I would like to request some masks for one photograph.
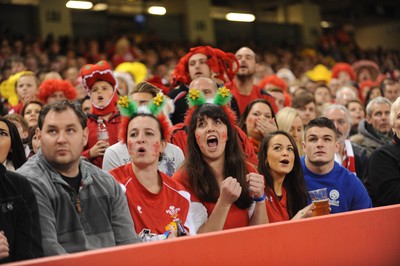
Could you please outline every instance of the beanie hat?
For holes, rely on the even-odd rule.
[[[96,64],[89,64],[85,65],[81,68],[81,72],[80,74],[82,78],[82,83],[85,88],[88,92],[89,96],[90,95],[90,91],[95,82],[100,81],[105,81],[111,84],[114,89],[115,92],[116,89],[117,81],[114,76],[110,66],[105,60],[101,60]]]
[[[49,79],[44,81],[43,81],[39,88],[39,92],[38,97],[41,101],[46,103],[47,102],[47,98],[52,94],[58,91],[60,91],[64,92],[65,97],[69,100],[75,100],[77,96],[77,92],[75,88],[73,87],[69,81],[62,80],[56,79]]]

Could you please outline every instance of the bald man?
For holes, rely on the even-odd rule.
[[[237,101],[239,109],[241,115],[249,103],[256,99],[266,99],[271,105],[275,113],[279,110],[278,109],[275,102],[275,98],[254,84],[254,78],[258,65],[256,61],[256,55],[254,51],[248,47],[242,47],[234,54],[239,62],[239,69],[236,74],[235,78],[232,82],[227,84],[227,86],[231,91],[233,95]]]

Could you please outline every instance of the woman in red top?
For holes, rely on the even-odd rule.
[[[307,205],[307,191],[296,143],[289,133],[278,130],[267,135],[264,139],[261,145],[259,155],[259,164],[258,169],[260,174],[264,175],[266,184],[266,204],[269,221],[274,222],[285,221],[290,219],[294,220],[312,216],[312,212],[313,204]]]
[[[163,240],[168,236],[168,230],[173,231],[172,236],[189,233],[193,235],[195,232],[189,213],[190,205],[190,194],[177,182],[158,170],[158,163],[167,144],[166,140],[168,136],[169,124],[163,114],[156,117],[150,112],[152,107],[140,106],[138,111],[131,112],[129,116],[123,116],[122,120],[120,137],[127,146],[132,162],[114,169],[110,172],[123,187],[134,223],[136,232],[145,241]],[[176,229],[178,220],[186,228],[183,232]],[[136,105],[125,96],[120,102],[133,105]],[[163,101],[162,97],[158,95],[153,101]],[[124,114],[122,107],[120,111]]]
[[[189,116],[187,155],[184,165],[173,177],[185,187],[191,194],[195,224],[197,233],[209,232],[252,225],[268,223],[264,198],[264,181],[262,176],[256,173],[256,169],[247,164],[238,139],[232,125],[235,121],[231,119],[232,111],[226,106],[206,103],[197,107],[193,107]]]

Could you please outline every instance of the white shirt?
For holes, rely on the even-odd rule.
[[[132,160],[128,152],[126,145],[121,142],[117,142],[117,143],[107,148],[104,155],[102,169],[106,171],[109,171],[115,168],[128,163]],[[181,149],[177,146],[171,143],[167,143],[162,159],[159,163],[158,169],[163,172],[169,176],[172,176],[184,160],[184,155]]]

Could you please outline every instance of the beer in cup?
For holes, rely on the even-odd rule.
[[[317,216],[326,215],[330,213],[329,202],[329,200],[327,196],[327,188],[323,188],[315,190],[309,191],[308,192],[313,203],[315,207],[313,211],[313,216]]]

